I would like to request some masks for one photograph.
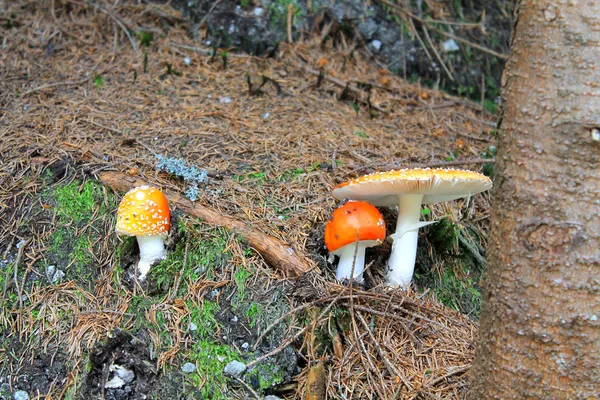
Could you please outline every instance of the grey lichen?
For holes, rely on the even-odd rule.
[[[188,166],[185,160],[178,158],[166,157],[162,155],[156,155],[158,162],[156,168],[160,171],[164,171],[176,176],[184,179],[184,181],[190,184],[186,193],[186,197],[192,201],[198,200],[200,190],[198,185],[206,180],[208,174],[207,170],[198,168],[194,166]]]

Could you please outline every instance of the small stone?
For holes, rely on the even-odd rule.
[[[273,395],[269,395],[265,397],[264,396],[264,400],[282,400],[281,398]]]
[[[236,28],[234,24],[230,24],[230,26],[228,28],[228,32],[231,34],[235,32]]]
[[[125,383],[123,379],[116,375],[113,378],[107,381],[106,382],[104,387],[107,389],[116,389],[121,387],[126,384]]]
[[[246,365],[244,363],[234,360],[227,364],[224,369],[224,373],[231,376],[235,377],[239,377],[244,373],[246,369]]]
[[[65,272],[64,272],[61,270],[56,270],[56,271],[52,277],[52,283],[55,283],[59,281],[65,276]]]
[[[196,365],[188,362],[189,363],[185,363],[182,368],[182,372],[187,373],[192,373],[196,371]]]
[[[253,12],[256,17],[260,17],[264,15],[264,9],[261,7],[256,7],[253,11]]]
[[[198,327],[196,326],[198,325],[192,322],[191,324],[190,322],[189,329],[191,331],[196,331]]]
[[[48,265],[46,268],[46,273],[47,277],[53,277],[56,270],[56,266],[52,265]]]
[[[453,39],[450,39],[442,43],[443,50],[446,52],[454,52],[459,50],[459,46],[458,45]]]
[[[220,103],[224,104],[228,104],[232,102],[232,99],[229,97],[223,97],[219,99]]]
[[[267,112],[263,114],[262,117],[264,119],[266,119],[270,117],[270,113],[268,112]]]
[[[242,349],[247,350],[249,347],[249,343],[247,342],[245,342],[241,345]]]
[[[382,42],[378,40],[374,40],[369,43],[369,47],[374,51],[377,52],[381,49],[382,43]]]
[[[600,129],[597,128],[593,128],[591,131],[592,140],[596,141],[600,141]]]
[[[234,315],[231,319],[231,322],[236,323],[238,322],[238,317]]]
[[[131,383],[135,377],[135,375],[133,371],[125,367],[118,365],[112,364],[112,369],[116,374],[118,376],[126,383]]]
[[[191,63],[191,59],[189,57],[185,57],[184,59],[184,63],[189,66]]]
[[[14,400],[28,400],[29,398],[29,396],[27,392],[22,390],[19,390],[15,392],[13,396]]]

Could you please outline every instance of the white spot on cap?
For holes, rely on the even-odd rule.
[[[137,200],[141,201],[145,198],[145,194],[144,191],[141,190],[137,192],[136,195],[135,194]]]

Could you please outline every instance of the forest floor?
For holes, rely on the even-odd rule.
[[[476,334],[491,193],[426,208],[423,218],[443,221],[421,231],[414,288],[407,292],[385,288],[384,269],[390,243],[368,250],[366,281],[360,288],[338,285],[323,242],[324,225],[337,204],[330,191],[337,184],[368,172],[411,166],[458,166],[492,173],[495,137],[494,119],[480,105],[405,82],[374,63],[340,37],[318,36],[310,41],[284,45],[269,59],[198,48],[187,36],[185,23],[167,6],[127,4],[110,11],[88,2],[12,2],[0,17],[0,399],[27,398],[102,399],[262,398],[269,395],[291,398],[371,398],[460,398],[465,389]],[[299,279],[284,268],[275,269],[237,232],[195,219],[175,204],[167,258],[152,269],[146,284],[131,279],[138,249],[133,238],[117,237],[113,230],[121,193],[101,180],[106,172],[120,172],[183,195],[198,188],[197,202],[290,245],[311,269]],[[177,160],[208,172],[204,182],[189,182],[158,167]],[[119,387],[105,387],[120,366],[134,373]],[[249,367],[239,378],[224,374],[223,368],[234,359]],[[395,210],[382,208],[389,229],[393,226]]]

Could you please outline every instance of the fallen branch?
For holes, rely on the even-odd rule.
[[[266,262],[284,274],[296,277],[304,274],[311,268],[304,255],[296,251],[289,245],[278,239],[263,233],[232,217],[220,213],[207,207],[190,201],[174,191],[165,190],[165,194],[170,201],[186,213],[202,219],[207,223],[211,225],[225,227],[244,238],[252,248],[262,255]],[[138,178],[130,176],[124,173],[111,171],[101,173],[100,178],[103,183],[114,190],[125,192],[135,187],[149,184]]]

